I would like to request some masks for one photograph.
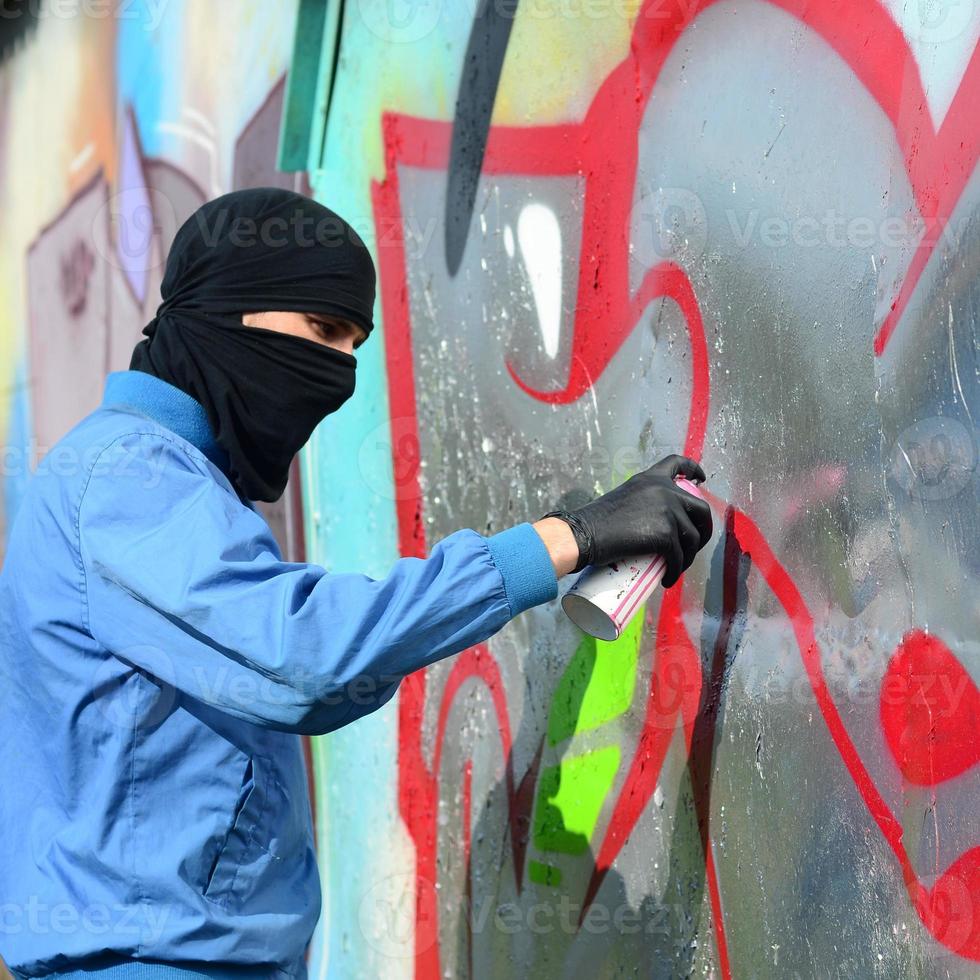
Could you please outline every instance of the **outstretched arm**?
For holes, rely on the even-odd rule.
[[[401,557],[383,579],[355,573],[329,573],[319,564],[284,562],[266,522],[214,479],[203,459],[178,442],[156,433],[125,436],[104,451],[79,509],[79,551],[84,575],[90,633],[114,655],[183,693],[259,725],[310,734],[327,732],[372,711],[391,697],[403,676],[491,637],[519,612],[557,596],[557,572],[568,564],[558,520],[544,520],[543,534],[527,522],[489,537],[463,528],[435,544],[428,558]]]

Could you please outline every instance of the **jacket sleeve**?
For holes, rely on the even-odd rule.
[[[154,432],[125,436],[101,452],[79,504],[78,532],[89,632],[116,657],[152,674],[159,682],[257,725],[310,735],[328,732],[370,712],[391,698],[403,676],[488,638],[521,611],[557,596],[557,579],[546,547],[528,522],[486,538],[470,528],[459,530],[435,544],[428,558],[401,557],[383,579],[355,573],[330,573],[317,564],[285,562],[266,522],[208,470],[211,464],[179,442]]]

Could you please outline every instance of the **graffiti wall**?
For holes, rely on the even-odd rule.
[[[387,420],[365,419],[356,435],[364,474],[383,496],[380,455],[389,449],[399,554],[418,555],[460,525],[491,531],[607,489],[670,451],[697,456],[706,468],[717,535],[676,589],[653,597],[616,643],[584,638],[553,603],[527,612],[490,641],[403,684],[396,714],[335,738],[327,752],[331,898],[329,951],[339,975],[465,976],[974,977],[980,957],[980,875],[976,509],[978,179],[979,20],[973,6],[825,2],[649,2],[624,5],[549,3],[393,6],[364,2],[346,10],[324,155],[355,207],[370,208],[382,274]],[[338,530],[327,539],[356,563],[358,542]],[[316,459],[351,451],[319,442]],[[365,786],[366,765],[386,776]]]
[[[716,535],[675,589],[653,595],[617,642],[592,641],[570,624],[557,601],[527,611],[486,643],[410,678],[382,711],[309,746],[325,906],[309,957],[314,977],[456,977],[973,978],[980,962],[980,631],[977,482],[980,148],[980,9],[970,0],[546,0],[240,3],[119,4],[114,17],[41,17],[33,35],[0,66],[0,341],[3,345],[4,517],[14,515],[33,460],[99,400],[105,372],[122,368],[156,304],[164,254],[177,226],[201,201],[235,187],[277,182],[312,193],[347,217],[373,246],[380,274],[377,331],[359,354],[358,394],[322,425],[300,458],[283,505],[266,513],[288,555],[376,576],[463,526],[488,533],[591,498],[672,451],[697,457],[706,469]]]
[[[7,59],[0,73],[0,150],[4,220],[0,240],[4,259],[0,313],[4,351],[6,436],[4,478],[4,524],[15,512],[26,478],[46,452],[76,421],[99,404],[106,373],[128,368],[131,351],[157,306],[167,249],[179,225],[206,199],[234,188],[273,183],[309,191],[307,175],[277,170],[278,138],[295,22],[295,9],[284,4],[277,15],[261,14],[260,5],[243,5],[236,17],[214,4],[212,11],[169,1],[163,4],[120,4],[110,17],[107,5],[33,5],[39,12],[33,35]],[[295,553],[302,543],[298,489],[266,513],[284,546]],[[221,58],[238,69],[218,71]]]

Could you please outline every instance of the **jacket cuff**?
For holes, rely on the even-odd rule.
[[[558,590],[558,582],[550,555],[542,539],[530,523],[525,522],[488,537],[487,546],[495,565],[503,578],[506,595],[512,610],[512,618],[529,608],[556,598]]]

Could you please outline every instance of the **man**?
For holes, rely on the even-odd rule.
[[[674,486],[675,474],[705,479],[697,463],[674,455],[575,512],[560,511],[487,537],[465,528],[436,543],[428,559],[402,558],[382,580],[359,574],[330,574],[315,564],[286,562],[253,502],[281,496],[291,461],[319,423],[354,393],[357,348],[373,330],[375,271],[369,252],[350,227],[326,207],[293,192],[263,188],[224,195],[205,205],[180,228],[168,256],[160,307],[134,352],[130,370],[109,374],[103,403],[55,445],[38,468],[12,528],[0,581],[0,657],[3,675],[0,823],[0,949],[16,977],[159,978],[305,977],[303,955],[319,915],[320,894],[299,734],[326,734],[389,702],[405,675],[489,638],[522,610],[557,597],[557,579],[588,564],[658,551],[667,555],[666,587],[672,585],[712,534],[708,506]]]

